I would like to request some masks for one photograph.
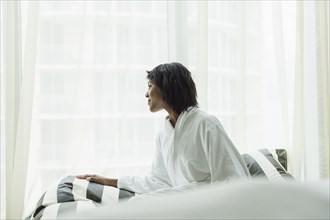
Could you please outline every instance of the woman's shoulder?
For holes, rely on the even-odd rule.
[[[191,112],[189,116],[190,120],[189,121],[193,123],[196,123],[200,125],[208,126],[221,125],[220,121],[215,117],[216,116],[211,115],[205,111],[198,108],[194,108],[190,110],[192,111]]]
[[[199,108],[193,108],[192,110],[192,114],[190,115],[194,115],[192,116],[199,118],[203,120],[219,120],[216,117],[210,114],[204,110],[203,110]]]

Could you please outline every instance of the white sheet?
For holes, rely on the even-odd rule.
[[[68,215],[64,218],[73,219],[120,219],[124,218],[129,219],[329,219],[329,180],[313,183],[303,184],[292,181],[274,182],[258,180],[259,181],[240,182],[210,186],[179,193],[175,192],[169,194],[159,193],[145,195],[140,199],[136,199],[118,204],[87,210],[79,215]]]

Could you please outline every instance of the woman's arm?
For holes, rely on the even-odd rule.
[[[110,186],[117,187],[117,185],[118,179],[108,178],[102,176],[96,175],[86,174],[84,175],[77,175],[76,178],[81,179],[85,179],[89,181],[98,183],[104,185]]]
[[[120,177],[117,183],[119,188],[121,188],[138,193],[147,193],[158,190],[167,188],[172,187],[171,181],[164,163],[164,160],[162,151],[162,147],[160,141],[160,137],[159,134],[156,140],[155,155],[152,164],[150,175],[146,176],[124,176]]]
[[[152,165],[150,175],[146,176],[122,176],[117,179],[102,177],[104,176],[86,174],[84,175],[79,175],[75,178],[81,179],[85,179],[89,181],[99,183],[99,184],[111,186],[124,189],[138,193],[146,193],[154,191],[161,189],[165,189],[171,187],[172,187],[171,181],[168,174],[165,166],[164,161],[161,144],[159,134],[156,140],[155,154]]]
[[[226,180],[241,178],[245,179],[249,179],[250,175],[245,163],[240,154],[224,130],[222,126],[214,126],[208,129],[206,133],[204,143],[205,143],[204,147],[210,169],[211,175],[211,182],[216,182]]]

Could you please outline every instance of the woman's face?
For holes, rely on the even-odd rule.
[[[164,109],[164,102],[162,96],[161,90],[151,81],[148,81],[148,89],[145,95],[145,96],[148,100],[148,102],[149,108],[151,112],[156,112],[161,110]]]

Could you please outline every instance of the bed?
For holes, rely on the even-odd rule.
[[[133,192],[77,179],[73,176],[67,176],[51,187],[42,195],[34,210],[26,219],[119,219],[124,218],[129,219],[133,218],[142,219],[229,219],[286,219],[290,218],[301,219],[329,219],[329,180],[306,184],[298,183],[287,171],[287,155],[285,149],[260,149],[241,154],[251,174],[252,181],[235,182],[201,186],[190,190],[167,190],[141,195],[137,195]]]

